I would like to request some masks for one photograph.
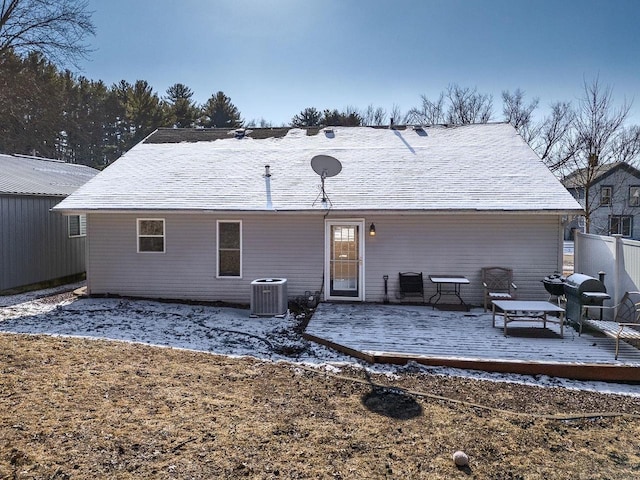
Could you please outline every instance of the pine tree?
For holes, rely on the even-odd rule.
[[[322,114],[313,107],[308,107],[292,118],[291,123],[291,127],[310,127],[317,126],[321,125],[322,121]]]
[[[340,112],[336,109],[332,110],[326,109],[323,113],[323,119],[322,123],[327,126],[362,126],[362,120],[359,114],[354,111],[348,112],[349,111]]]
[[[0,56],[0,149],[6,153],[14,153],[31,154],[54,158],[56,154],[56,142],[63,115],[62,80],[57,68],[38,53],[32,53],[23,59],[10,52],[6,52]]]
[[[165,100],[167,104],[168,116],[168,120],[170,124],[178,128],[193,127],[198,117],[198,110],[195,103],[192,99],[194,93],[190,88],[180,83],[176,83],[167,89]]]
[[[216,94],[211,96],[202,109],[201,125],[205,127],[226,128],[235,128],[242,127],[244,121],[240,118],[240,113],[236,106],[232,104],[230,98],[225,95],[221,90]]]

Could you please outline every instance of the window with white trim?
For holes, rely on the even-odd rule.
[[[81,237],[86,236],[86,215],[69,215],[68,218],[68,235],[70,238],[77,237]]]
[[[163,219],[143,218],[145,219],[137,219],[137,247],[139,253],[150,252],[161,253],[165,252],[165,220]]]
[[[629,205],[632,206],[640,206],[640,187],[638,186],[630,186],[629,189]]]
[[[613,235],[618,234],[624,237],[631,237],[632,231],[632,216],[615,216],[611,215],[613,216],[609,216],[609,235]]]
[[[242,221],[217,221],[217,246],[218,250],[217,273],[217,277],[242,277]]]
[[[600,198],[600,205],[603,206],[611,206],[612,204],[612,187],[610,186],[603,186],[601,187]]]

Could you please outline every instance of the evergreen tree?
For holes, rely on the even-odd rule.
[[[154,93],[152,88],[145,80],[137,80],[133,85],[123,80],[111,87],[110,96],[106,110],[110,123],[106,133],[111,142],[107,158],[118,157],[143,139],[157,128],[167,124],[164,111],[158,95]]]
[[[226,128],[235,128],[242,127],[244,121],[240,118],[240,113],[236,106],[232,104],[230,98],[225,95],[221,90],[216,94],[211,96],[202,109],[202,114],[201,125],[205,127]]]
[[[64,76],[65,102],[63,123],[59,134],[58,153],[59,158],[71,163],[81,163],[96,167],[104,166],[107,162],[105,150],[106,132],[106,101],[108,93],[107,88],[102,81],[95,82],[82,77],[75,79],[68,70]]]
[[[191,127],[195,125],[198,115],[198,110],[195,103],[192,99],[193,95],[193,91],[188,87],[180,83],[176,83],[167,89],[165,100],[167,102],[168,116],[168,123],[178,128]]]
[[[165,124],[163,110],[158,95],[154,93],[152,88],[145,80],[137,80],[128,93],[126,108],[126,116],[129,122],[131,137],[131,146],[136,144],[158,127]]]
[[[326,109],[323,113],[323,124],[327,126],[362,126],[362,120],[360,116],[357,112],[353,111],[348,111],[340,112],[336,109],[332,110]]]
[[[322,124],[322,114],[317,110],[313,107],[308,107],[292,118],[291,123],[291,127],[309,127],[318,126]]]
[[[0,55],[0,124],[0,149],[7,153],[19,153],[55,157],[56,153],[56,142],[63,114],[62,99],[61,77],[56,67],[47,61],[38,53],[31,53],[24,60],[10,52]]]

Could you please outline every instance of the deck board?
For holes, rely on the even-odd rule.
[[[585,331],[580,337],[574,328],[565,324],[564,339],[560,337],[559,325],[547,323],[547,328],[543,329],[541,322],[515,322],[509,324],[507,338],[503,334],[501,315],[496,317],[496,327],[492,327],[492,313],[477,309],[467,312],[437,311],[428,306],[322,303],[318,307],[305,332],[308,338],[317,339],[332,346],[357,351],[370,358],[428,360],[438,359],[447,364],[458,362],[467,366],[471,362],[482,363],[543,364],[572,367],[583,365],[603,367],[622,367],[640,382],[640,350],[621,341],[618,360],[614,360],[615,346],[613,339]],[[545,373],[543,368],[537,373]]]

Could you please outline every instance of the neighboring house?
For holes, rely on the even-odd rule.
[[[87,270],[88,293],[249,303],[252,279],[286,277],[290,298],[321,290],[324,300],[383,301],[386,275],[390,300],[395,301],[399,272],[424,272],[426,296],[434,292],[428,274],[466,275],[471,283],[462,287],[462,296],[468,303],[482,303],[481,267],[499,265],[513,268],[521,298],[547,298],[540,279],[562,268],[562,217],[579,213],[581,207],[509,124],[484,124],[454,127],[392,128],[352,127],[236,130],[216,129],[162,129],[155,132],[54,208],[65,215],[87,215],[89,250]],[[329,170],[322,192],[322,178],[312,169],[311,160],[318,155],[330,156],[340,161],[341,172]]]
[[[85,271],[85,217],[79,214],[68,218],[50,211],[61,200],[97,174],[97,170],[85,166],[64,163],[59,161],[33,157],[4,155],[0,154],[0,292],[30,285],[36,285],[80,274]]]
[[[625,162],[617,162],[574,171],[563,180],[563,184],[580,203],[589,210],[590,224],[589,233],[601,235],[608,235],[619,234],[626,238],[640,239],[640,171]],[[565,239],[573,239],[574,230],[585,232],[585,220],[584,215],[576,218],[565,229]],[[586,202],[586,186],[588,184],[589,202]]]

